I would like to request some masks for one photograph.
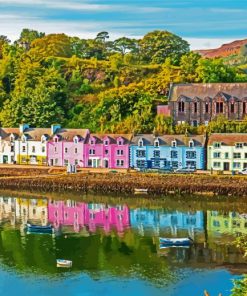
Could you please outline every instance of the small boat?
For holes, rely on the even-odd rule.
[[[190,238],[159,238],[160,245],[164,247],[167,246],[171,247],[178,246],[190,246],[193,242],[194,241]]]
[[[54,231],[54,229],[52,225],[43,226],[39,225],[35,225],[27,223],[29,224],[25,225],[27,226],[27,231],[30,233],[53,233]]]
[[[136,194],[139,193],[148,193],[148,189],[140,188],[135,188],[134,191]]]
[[[56,261],[57,263],[57,267],[69,268],[72,267],[72,261],[68,260],[61,259],[57,259]]]

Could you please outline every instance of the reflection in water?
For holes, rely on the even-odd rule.
[[[0,260],[6,266],[13,267],[20,271],[59,277],[63,275],[62,271],[58,270],[55,263],[57,258],[73,260],[72,272],[88,273],[93,278],[99,278],[108,274],[117,277],[139,278],[160,287],[179,281],[186,276],[186,271],[200,269],[207,270],[222,265],[230,265],[231,268],[236,267],[238,263],[245,263],[244,259],[232,243],[236,235],[247,232],[247,221],[246,216],[233,212],[189,210],[179,211],[175,209],[169,210],[162,208],[151,209],[145,208],[130,208],[125,204],[114,205],[80,202],[74,200],[28,199],[22,198],[0,197]],[[196,243],[189,248],[177,248],[159,249],[158,236],[167,237],[192,237]],[[44,225],[49,223],[53,224],[59,235],[55,236],[45,235],[27,235],[23,226],[28,222]]]

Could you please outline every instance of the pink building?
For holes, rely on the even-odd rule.
[[[171,114],[170,109],[168,105],[158,105],[157,108],[157,115],[171,116]]]
[[[50,200],[48,206],[48,218],[49,222],[53,224],[56,229],[62,226],[72,226],[75,232],[79,232],[82,227],[87,227],[90,232],[94,233],[98,227],[103,228],[105,233],[109,233],[111,230],[115,229],[119,234],[123,233],[125,228],[129,227],[130,223],[129,214],[129,208],[125,205],[110,206],[106,206],[102,204],[88,204],[80,202],[76,202],[71,200],[63,201],[56,201]]]
[[[114,169],[119,168],[129,168],[129,146],[132,136],[131,134],[107,134],[103,135],[97,134],[92,134],[87,138],[84,150],[84,155],[85,167],[91,167],[110,168]]]
[[[84,145],[85,141],[89,134],[89,129],[64,129],[59,126],[54,126],[53,134],[47,145],[47,152],[48,164],[51,166],[66,166],[70,164],[79,166],[84,168]]]

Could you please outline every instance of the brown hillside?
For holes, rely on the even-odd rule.
[[[246,44],[247,44],[247,39],[243,39],[245,40],[237,40],[230,43],[224,44],[220,47],[215,49],[201,50],[196,50],[194,51],[202,55],[203,57],[208,58],[226,57],[234,54],[238,54],[239,53],[242,46]]]

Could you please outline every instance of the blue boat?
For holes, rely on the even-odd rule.
[[[159,238],[160,244],[161,246],[165,247],[182,246],[190,246],[193,242],[194,241],[190,238]]]
[[[39,225],[28,224],[26,225],[27,227],[27,231],[30,233],[41,233],[39,234],[45,233],[52,234],[54,231],[54,229],[52,225],[43,226]]]

